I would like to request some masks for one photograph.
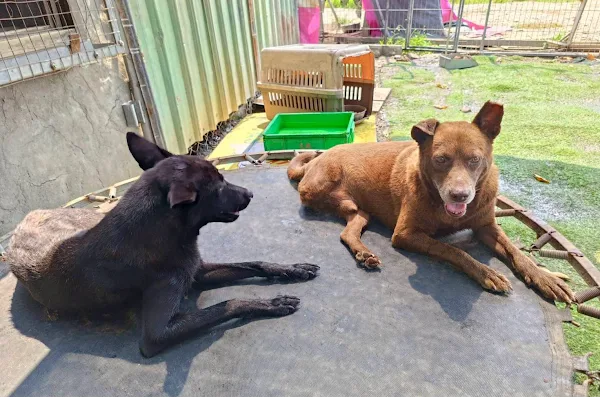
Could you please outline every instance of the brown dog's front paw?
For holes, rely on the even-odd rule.
[[[546,298],[561,302],[570,303],[575,300],[573,293],[568,285],[558,277],[550,273],[538,270],[533,274],[528,274],[524,275],[525,282],[530,286],[536,289]]]
[[[490,290],[496,292],[507,293],[511,291],[512,287],[510,282],[504,275],[497,271],[491,268],[487,267],[482,281],[479,282],[485,289]]]
[[[359,252],[355,255],[356,259],[368,269],[373,269],[377,268],[381,266],[381,262],[379,258],[375,255],[369,252],[363,251],[364,252]]]

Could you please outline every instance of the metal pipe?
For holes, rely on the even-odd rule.
[[[578,306],[577,304],[577,309],[578,313],[582,314],[598,319],[600,319],[600,308],[592,307],[593,306],[579,304]]]
[[[454,8],[455,0],[452,0],[450,14],[450,20],[448,24],[448,30],[445,49],[444,54],[447,54],[449,45],[450,35],[453,19],[453,12]]]
[[[413,17],[414,7],[414,0],[409,0],[408,18],[405,37],[405,50],[409,50],[408,49],[410,45],[410,41],[412,30]]]
[[[320,33],[319,35],[320,39],[320,43],[323,43],[324,39],[324,22],[323,15],[325,10],[324,9],[324,0],[319,0],[320,10]]]
[[[139,44],[131,15],[131,11],[129,5],[128,0],[117,0],[118,6],[127,45],[133,64],[135,73],[138,80],[138,85],[140,89],[150,125],[152,134],[151,135],[153,141],[161,147],[165,147],[160,121],[152,93],[149,80],[143,59],[139,50]],[[123,23],[124,19],[128,23]],[[133,49],[137,49],[134,53]]]
[[[567,57],[585,57],[589,54],[578,52],[539,52],[531,51],[533,52],[505,51],[489,51],[467,50],[462,50],[457,53],[467,55],[485,55],[508,56],[517,55],[515,56],[548,58]],[[428,47],[413,47],[412,50],[425,51],[439,53],[445,53],[448,51],[444,48]]]
[[[388,34],[389,16],[390,0],[386,0],[386,10],[385,17],[384,36],[384,44],[387,44],[388,42]]]
[[[552,232],[542,234],[532,245],[531,248],[534,249],[538,250],[542,249],[544,245],[548,243],[552,238]]]
[[[465,0],[460,0],[459,5],[459,11],[458,15],[457,28],[455,32],[455,36],[454,40],[453,51],[455,54],[458,50],[458,45],[460,34],[461,27],[462,23],[463,15]]]
[[[488,9],[487,9],[485,21],[480,48],[480,51],[483,51],[487,30],[489,19],[490,12],[491,10],[492,0],[489,0],[488,5]]]
[[[332,12],[337,25],[338,25],[339,28],[341,28],[341,23],[340,23],[334,8],[331,2],[331,0],[326,0],[329,5],[330,8]]]
[[[567,43],[567,48],[572,45],[576,31],[581,20],[584,11],[587,4],[587,0],[582,0],[579,8],[577,12],[573,26],[568,38]]]
[[[502,210],[496,210],[495,213],[495,217],[504,217],[513,216],[515,215],[517,211],[513,209],[504,209]]]
[[[249,16],[251,35],[252,46],[254,61],[256,81],[261,81],[261,63],[258,44],[256,27],[255,16],[254,0],[247,0],[247,3]]]
[[[129,54],[124,54],[124,61],[129,81],[130,90],[134,100],[138,101],[143,104],[144,102],[143,95],[141,90],[139,81],[138,76],[135,70],[133,63]],[[153,134],[151,125],[147,123],[142,123],[141,126],[142,132],[144,137],[147,137],[149,141],[155,143],[155,139]],[[148,120],[148,113],[146,107],[142,105],[142,109],[146,114]],[[128,51],[128,47],[126,44],[127,49]]]
[[[600,287],[593,287],[595,288],[591,288],[575,293],[575,301],[578,303],[583,303],[600,296]]]

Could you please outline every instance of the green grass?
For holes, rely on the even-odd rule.
[[[501,193],[532,210],[542,219],[554,226],[580,249],[598,267],[600,262],[600,99],[600,64],[566,64],[537,60],[527,60],[516,57],[504,58],[501,63],[492,57],[477,57],[480,67],[449,72],[442,69],[402,64],[388,64],[385,68],[393,68],[383,85],[391,88],[397,105],[387,108],[391,140],[410,140],[410,127],[420,120],[435,117],[441,120],[471,120],[480,106],[488,99],[502,101],[506,105],[502,131],[494,145],[496,161],[501,170]],[[573,354],[595,353],[590,360],[593,369],[600,370],[600,321],[574,313],[575,320],[581,324],[580,328],[568,324],[564,326],[566,340]],[[501,218],[501,224],[510,236],[529,244],[535,239],[535,234],[512,218]],[[541,259],[547,267],[571,275],[571,287],[577,291],[587,286],[565,261]],[[536,173],[550,180],[550,184],[539,183],[532,177]],[[470,106],[474,112],[465,114],[459,110],[464,106]],[[445,110],[434,109],[435,104],[449,105]],[[600,391],[594,386],[591,396],[600,396]],[[442,83],[450,88],[439,88],[437,83]],[[593,304],[599,306],[597,299]]]
[[[426,35],[422,33],[418,32],[414,32],[411,36],[409,43],[410,47],[430,47],[433,45],[431,41],[429,41]],[[393,37],[386,40],[380,40],[379,43],[381,45],[398,45],[404,47],[405,45],[405,37],[399,37],[395,38]]]

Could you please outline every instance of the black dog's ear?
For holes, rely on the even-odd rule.
[[[171,208],[173,208],[178,205],[184,204],[188,204],[193,203],[196,199],[197,193],[194,189],[179,182],[173,182],[170,186],[169,192],[167,197]]]
[[[501,123],[504,112],[503,105],[488,100],[483,106],[472,122],[474,124],[487,136],[492,140],[496,138],[500,132],[501,128]]]
[[[145,170],[152,168],[160,161],[164,159],[172,156],[172,154],[136,134],[137,133],[129,132],[126,134],[129,151],[142,169]]]
[[[412,127],[411,136],[417,143],[421,144],[434,135],[436,129],[439,123],[436,119],[428,119],[420,122]]]

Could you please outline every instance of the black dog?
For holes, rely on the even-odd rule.
[[[37,210],[30,213],[17,227],[9,245],[8,258],[12,271],[36,300],[52,310],[73,311],[117,307],[136,299],[142,299],[142,336],[139,349],[144,356],[150,357],[195,332],[235,318],[262,316],[286,316],[298,310],[299,299],[291,296],[282,296],[267,300],[229,300],[204,309],[186,313],[179,313],[181,299],[194,281],[201,283],[220,283],[254,277],[279,277],[295,280],[307,280],[315,277],[319,267],[311,264],[282,265],[262,262],[219,264],[205,263],[201,260],[197,240],[199,229],[211,222],[234,222],[251,201],[252,193],[244,188],[228,183],[211,163],[195,156],[174,155],[132,133],[128,133],[127,140],[130,151],[144,172],[140,178],[127,192],[112,211],[105,215],[86,209]]]

